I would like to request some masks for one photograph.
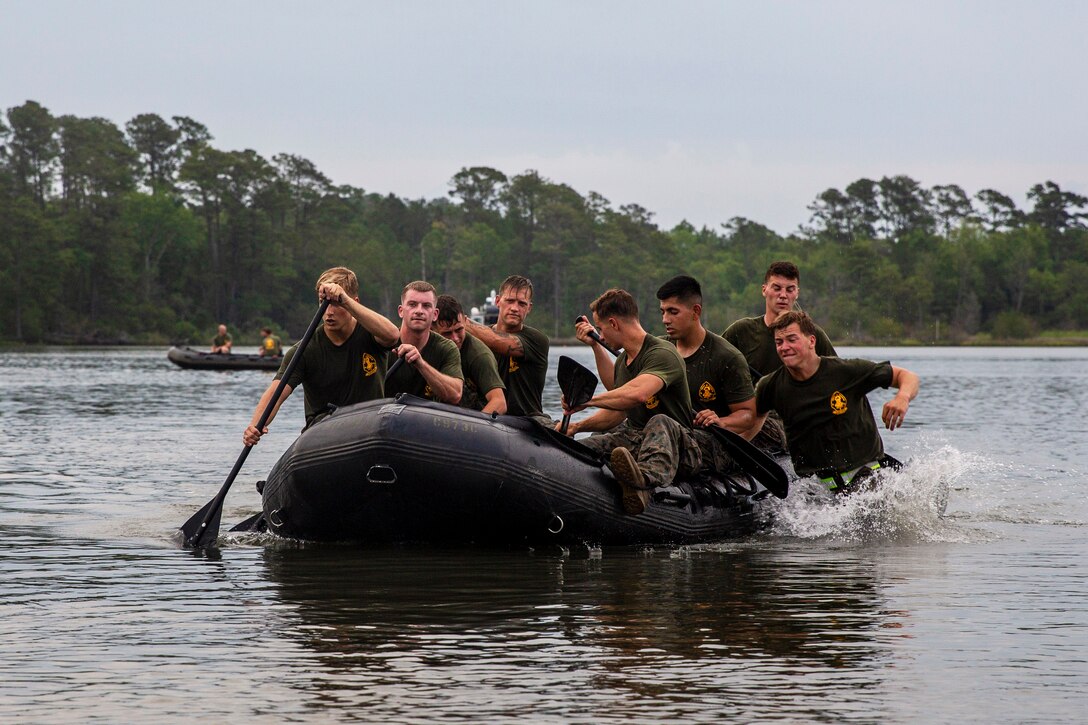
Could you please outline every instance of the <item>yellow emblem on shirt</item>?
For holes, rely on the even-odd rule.
[[[659,401],[656,395],[652,395],[646,400],[645,407],[648,409],[653,409],[657,407],[659,403]]]
[[[707,402],[716,400],[716,392],[713,386],[708,381],[704,381],[700,386],[698,390],[698,396],[701,401]]]
[[[377,361],[373,356],[368,353],[364,353],[362,357],[362,368],[366,376],[370,376],[377,372]]]
[[[424,397],[429,398],[433,398],[432,390],[429,384],[428,383],[425,387],[424,392]]]
[[[847,412],[847,398],[840,392],[835,390],[830,399],[830,406],[831,410],[834,415],[840,415]]]
[[[513,373],[517,371],[519,367],[515,358],[511,357],[509,360],[508,372]]]

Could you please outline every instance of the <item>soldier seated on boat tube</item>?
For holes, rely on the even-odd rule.
[[[463,377],[460,358],[456,345],[441,335],[432,332],[432,326],[437,318],[437,293],[433,285],[424,281],[413,281],[403,288],[398,313],[402,319],[397,347],[389,354],[390,364],[399,356],[406,363],[391,374],[385,382],[386,397],[392,397],[404,393],[455,405],[460,401],[463,389]]]
[[[717,426],[727,429],[750,441],[757,434],[754,391],[746,360],[737,348],[720,336],[705,329],[701,322],[702,306],[701,284],[691,276],[678,275],[664,283],[656,293],[666,334],[662,338],[674,344],[684,361],[689,393],[695,413],[693,423],[703,450],[704,466],[714,472],[726,471],[734,462],[716,437],[701,429]]]
[[[902,425],[910,403],[918,395],[919,377],[911,371],[883,362],[822,356],[817,353],[817,328],[809,316],[802,311],[791,311],[779,317],[771,325],[782,367],[759,380],[756,387],[756,406],[760,424],[771,410],[778,412],[784,422],[794,469],[799,476],[816,476],[833,491],[840,493],[857,488],[861,482],[883,467],[899,467],[899,462],[886,454],[866,394],[877,388],[895,387],[898,393],[882,407],[882,420],[890,432]]]
[[[693,414],[683,360],[674,345],[648,334],[639,323],[637,303],[631,294],[622,289],[609,289],[591,304],[593,320],[607,346],[624,351],[614,362],[611,379],[615,387],[589,399],[584,405],[571,407],[563,400],[564,414],[571,414],[589,407],[600,409],[589,418],[569,424],[568,433],[604,431],[609,432],[582,439],[580,443],[609,456],[610,468],[621,486],[623,508],[629,514],[638,514],[645,510],[652,488],[671,484],[678,475],[692,475],[702,466],[702,456],[692,428]]]
[[[304,393],[306,428],[328,414],[330,408],[384,398],[383,378],[386,370],[386,355],[398,338],[399,330],[390,320],[360,303],[357,276],[346,267],[334,267],[323,272],[315,286],[319,301],[330,300],[321,323],[305,348],[302,358],[293,371],[263,430],[256,427],[284,372],[290,364],[296,348],[292,346],[287,352],[274,379],[263,394],[243,435],[245,446],[256,445],[284,402],[299,385],[303,386]]]
[[[259,352],[259,356],[264,357],[278,357],[282,356],[282,343],[280,337],[274,334],[270,327],[263,327],[261,331],[262,340]]]
[[[458,300],[450,295],[439,295],[437,303],[438,315],[431,329],[454,343],[459,351],[462,371],[464,378],[464,387],[459,406],[488,413],[505,414],[507,410],[505,387],[499,374],[495,357],[487,347],[476,338],[466,334],[466,317]]]
[[[211,353],[230,354],[232,346],[232,338],[228,331],[226,324],[219,324],[217,334],[213,339],[211,345]]]
[[[500,377],[505,385],[508,414],[531,417],[550,427],[554,424],[543,412],[542,398],[548,367],[549,339],[543,332],[524,324],[532,308],[533,284],[527,277],[512,274],[501,283],[495,300],[499,313],[498,320],[492,327],[466,319],[466,331],[490,348],[495,357]]]

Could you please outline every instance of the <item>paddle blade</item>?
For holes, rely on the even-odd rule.
[[[786,498],[789,490],[789,479],[783,468],[767,454],[733,431],[715,426],[710,426],[709,429],[718,439],[740,467],[763,485],[767,490],[780,499]]]
[[[222,510],[222,503],[223,499],[218,496],[210,501],[185,522],[174,537],[184,548],[206,548],[214,543],[218,535]]]
[[[598,383],[598,379],[595,374],[568,356],[560,356],[558,363],[557,378],[560,387],[569,406],[582,405],[592,397]]]

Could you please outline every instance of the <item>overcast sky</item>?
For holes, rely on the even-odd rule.
[[[857,178],[907,174],[927,186],[955,182],[971,194],[990,186],[1023,203],[1028,187],[1050,179],[1068,190],[1088,195],[1088,40],[1088,2],[631,2],[407,2],[305,2],[0,0],[0,108],[37,100],[56,115],[103,116],[120,125],[141,112],[189,116],[205,124],[222,150],[253,148],[268,158],[281,151],[305,156],[335,182],[411,198],[443,196],[451,176],[464,166],[489,165],[512,175],[531,169],[584,193],[595,190],[616,205],[640,203],[667,229],[682,219],[711,227],[741,215],[786,234],[809,220],[808,205],[826,187],[842,188]]]

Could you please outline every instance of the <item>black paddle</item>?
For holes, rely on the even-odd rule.
[[[234,464],[223,485],[215,497],[183,524],[178,533],[184,548],[205,548],[214,543],[218,535],[223,504],[228,491],[253,447],[246,445]],[[294,354],[256,426],[258,430],[263,430],[293,371],[302,358],[302,354],[317,327],[320,323],[330,301],[324,300],[303,336],[298,343]]]
[[[267,530],[267,524],[262,511],[261,511],[240,522],[229,530],[231,532],[263,532]],[[383,383],[387,383],[392,374],[404,363],[404,357],[399,357],[390,367],[385,375]]]
[[[557,380],[569,407],[581,405],[588,401],[592,396],[598,383],[598,379],[592,372],[568,356],[560,356],[558,363]],[[560,433],[566,435],[570,420],[570,414],[563,414]]]
[[[776,497],[783,499],[788,495],[788,476],[779,464],[764,452],[736,433],[715,425],[707,427],[718,439],[739,465]],[[614,355],[619,355],[606,346]]]
[[[614,356],[617,356],[621,353],[609,346],[595,329],[592,329],[588,334],[589,337]],[[588,322],[588,318],[583,315],[575,319],[575,323],[585,320]]]

